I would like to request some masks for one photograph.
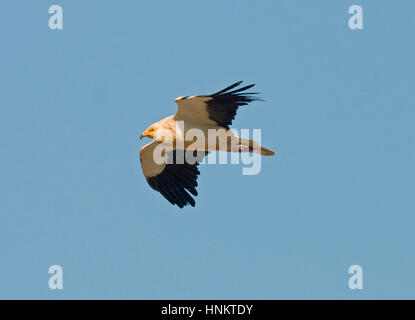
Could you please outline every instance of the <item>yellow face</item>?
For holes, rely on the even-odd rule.
[[[143,137],[147,137],[154,138],[154,135],[156,131],[156,128],[153,126],[148,127],[141,135],[140,138],[141,140]]]

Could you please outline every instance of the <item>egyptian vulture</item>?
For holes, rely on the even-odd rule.
[[[172,204],[182,208],[187,205],[195,206],[195,201],[191,195],[197,196],[197,178],[200,173],[198,167],[204,156],[210,151],[245,152],[253,152],[267,156],[274,155],[274,152],[263,147],[253,140],[239,138],[229,128],[239,107],[259,99],[256,92],[245,92],[254,86],[253,84],[239,88],[241,81],[211,95],[180,97],[174,99],[178,106],[176,114],[165,118],[151,125],[141,134],[140,139],[144,137],[152,138],[154,140],[140,149],[140,160],[143,173],[149,185],[155,190],[159,192]],[[193,129],[197,129],[207,137],[210,129],[220,133],[215,139],[200,139],[196,135],[191,141],[187,141],[186,137]],[[168,144],[171,149],[165,148],[163,162],[156,159],[155,154],[161,144]],[[225,143],[220,143],[221,133],[225,138]]]

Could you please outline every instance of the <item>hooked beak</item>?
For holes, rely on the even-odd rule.
[[[150,137],[151,138],[152,137],[151,132],[150,134],[147,130],[143,132],[140,136],[140,140],[144,137]]]

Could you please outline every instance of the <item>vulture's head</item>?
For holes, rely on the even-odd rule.
[[[152,125],[146,129],[140,136],[140,140],[141,139],[144,137],[148,137],[154,139],[155,137],[156,131],[157,133],[158,127],[156,125]]]

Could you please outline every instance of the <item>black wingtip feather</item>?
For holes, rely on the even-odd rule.
[[[173,163],[167,163],[162,172],[156,176],[147,178],[149,185],[155,190],[160,192],[162,196],[166,198],[171,204],[176,205],[181,208],[182,208],[188,205],[195,207],[195,201],[191,195],[195,196],[199,195],[196,189],[197,185],[197,178],[200,173],[197,167],[199,163],[198,161],[194,164],[184,163],[177,163],[179,153],[174,152],[172,153]],[[194,155],[196,158],[201,160],[206,153],[204,151],[203,153]]]
[[[239,81],[229,86],[224,89],[213,94],[214,95],[219,95],[228,91],[240,85],[244,81],[241,81],[243,80]]]
[[[229,125],[231,125],[232,121],[235,117],[238,107],[246,105],[254,101],[258,101],[263,100],[255,95],[260,93],[254,92],[245,92],[255,86],[255,84],[251,84],[240,88],[235,88],[242,84],[242,81],[239,81],[224,89],[213,94],[207,97],[211,97],[212,99],[206,102],[207,106],[207,110],[209,114],[209,118],[214,121],[220,126],[229,129]]]

